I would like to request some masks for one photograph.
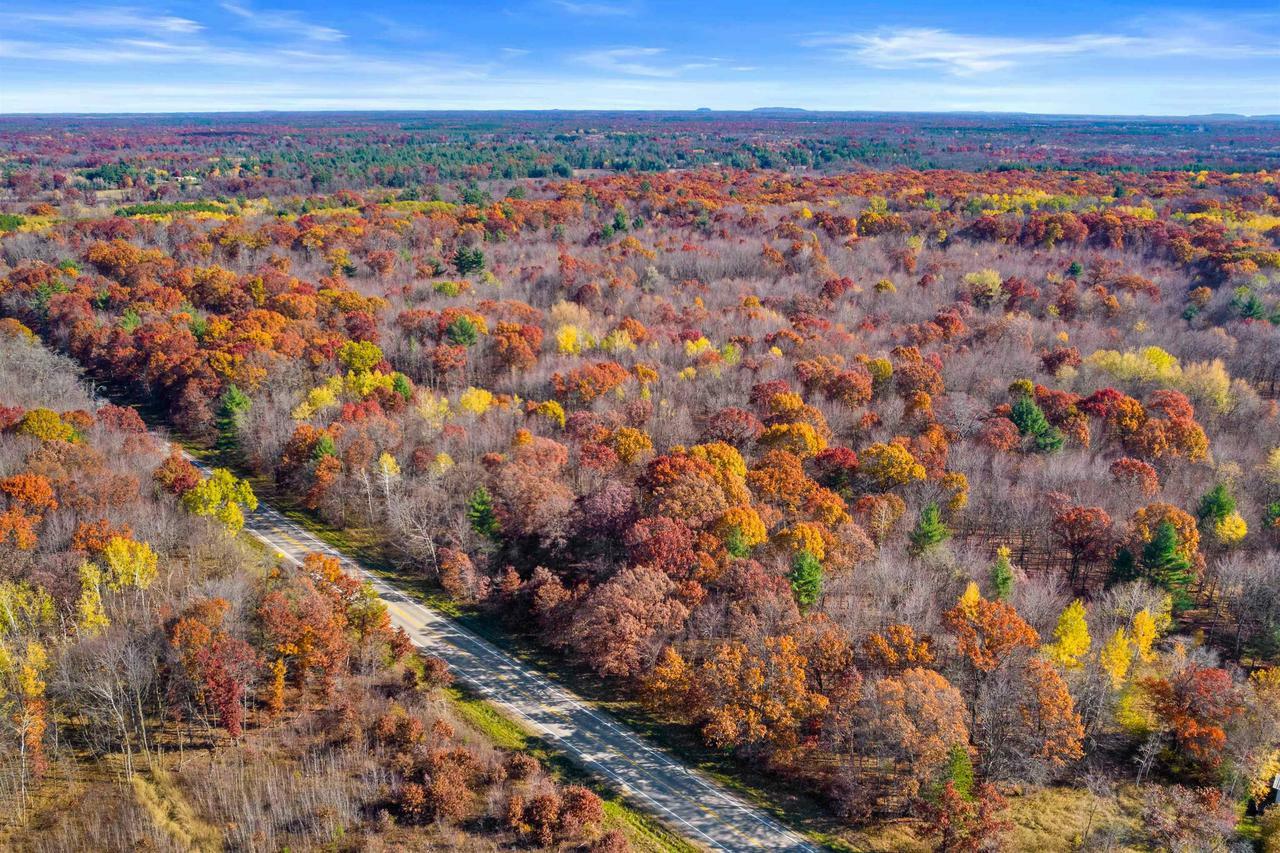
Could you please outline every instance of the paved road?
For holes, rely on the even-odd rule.
[[[714,850],[818,851],[818,847],[659,749],[606,713],[593,708],[566,689],[435,610],[421,604],[393,584],[375,576],[266,504],[247,517],[246,531],[296,564],[309,552],[322,552],[339,558],[349,572],[368,579],[387,606],[394,624],[404,629],[416,645],[446,660],[458,678],[532,730],[557,746],[579,764],[611,783],[636,805],[659,817],[671,828],[702,847]]]

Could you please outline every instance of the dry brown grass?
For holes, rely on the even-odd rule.
[[[1091,839],[1108,838],[1113,851],[1127,851],[1139,849],[1123,843],[1139,836],[1142,804],[1132,786],[1121,787],[1114,797],[1098,796],[1083,788],[1055,786],[1006,793],[1009,806],[1006,817],[1014,826],[1004,838],[1004,849],[1012,851],[1036,851],[1040,853],[1055,853],[1080,849],[1087,833]],[[926,853],[933,849],[927,839],[921,837],[919,821],[905,819],[884,822],[841,833],[837,836],[845,849],[870,853]]]
[[[135,774],[130,780],[135,798],[155,826],[165,832],[183,848],[203,853],[223,850],[221,832],[201,819],[181,788],[162,765],[156,764],[148,772]]]
[[[1121,787],[1113,797],[1098,796],[1083,788],[1055,786],[1031,791],[1019,796],[1010,797],[1010,818],[1016,826],[1009,836],[1009,848],[1016,850],[1063,851],[1077,849],[1087,832],[1092,836],[1105,835],[1122,838],[1132,838],[1139,832],[1142,803],[1130,786]],[[1119,846],[1111,849],[1124,850],[1133,848]]]

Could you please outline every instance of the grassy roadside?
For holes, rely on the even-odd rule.
[[[699,849],[674,833],[655,818],[630,806],[615,792],[607,788],[603,790],[596,780],[576,765],[565,755],[499,711],[495,705],[461,686],[453,686],[447,692],[451,709],[472,728],[496,745],[508,749],[523,751],[537,758],[561,782],[590,785],[603,796],[607,828],[620,830],[626,834],[636,850],[646,853],[696,853]]]

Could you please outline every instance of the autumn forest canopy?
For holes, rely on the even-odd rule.
[[[0,788],[13,843],[41,849],[180,844],[145,805],[185,790],[185,823],[235,849],[363,849],[374,840],[462,849],[649,849],[583,781],[557,773],[522,744],[494,742],[441,660],[416,653],[371,589],[320,553],[293,567],[245,543],[244,518],[267,498],[322,525],[447,610],[591,688],[648,731],[775,805],[789,823],[835,849],[1280,849],[1280,807],[1270,807],[1280,756],[1280,121],[1221,118],[1152,119],[758,111],[754,113],[399,113],[0,117]],[[76,789],[109,803],[113,784],[136,775],[126,808],[111,827],[82,826],[50,806]],[[212,462],[199,470],[158,437],[166,430]]]

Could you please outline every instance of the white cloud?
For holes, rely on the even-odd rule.
[[[869,32],[816,36],[803,42],[807,46],[830,48],[839,56],[865,66],[882,69],[939,68],[960,77],[1006,70],[1018,66],[1049,63],[1055,60],[1086,57],[1121,59],[1192,56],[1214,61],[1278,55],[1274,44],[1256,35],[1192,18],[1163,21],[1159,32],[1123,33],[1086,33],[1057,37],[1030,37],[963,34],[936,28],[911,27],[885,28]]]
[[[652,64],[643,60],[663,55],[666,51],[662,48],[646,47],[622,47],[589,51],[575,56],[576,61],[599,70],[645,77],[674,77],[677,73],[677,68]]]
[[[72,30],[113,31],[126,31],[159,35],[188,35],[197,33],[204,29],[203,25],[191,19],[168,15],[156,15],[128,7],[95,7],[53,12],[20,11],[0,13],[0,21],[6,21],[13,25],[33,25]]]
[[[258,78],[277,72],[283,75],[306,74],[318,90],[329,84],[325,79],[333,76],[362,81],[362,85],[379,85],[382,81],[428,79],[478,81],[486,79],[492,71],[488,65],[469,62],[450,56],[419,54],[411,59],[398,59],[337,50],[297,48],[239,48],[197,43],[159,45],[148,40],[114,39],[80,45],[52,45],[42,42],[0,39],[0,60],[19,59],[31,64],[47,62],[98,67],[144,79],[151,73],[137,70],[153,66],[173,66],[175,74],[203,69],[205,73],[226,76],[243,69]],[[8,105],[10,93],[0,88],[0,113]]]
[[[721,67],[724,61],[714,58],[698,58],[678,63],[660,64],[644,60],[667,55],[666,48],[648,47],[620,47],[587,51],[570,57],[573,61],[603,71],[640,77],[663,78],[679,77],[684,72],[707,70]]]
[[[635,15],[637,11],[634,6],[621,4],[598,2],[578,2],[578,0],[553,0],[554,5],[571,14],[586,16],[605,17],[630,16]]]
[[[103,6],[70,11],[44,0],[50,10],[0,12],[0,112],[264,109],[449,109],[455,108],[736,109],[779,105],[835,110],[960,110],[1134,114],[1225,112],[1275,113],[1279,16],[1248,18],[1224,13],[1210,22],[1167,14],[1156,20],[1135,19],[1104,32],[1028,37],[958,33],[939,28],[893,28],[816,36],[806,43],[849,61],[825,63],[821,75],[812,75],[813,52],[760,50],[754,55],[709,41],[697,56],[624,37],[601,49],[583,46],[564,56],[551,48],[535,51],[537,61],[512,61],[528,52],[508,35],[485,51],[426,52],[418,45],[381,45],[411,31],[388,19],[367,18],[388,33],[354,45],[341,31],[311,22],[305,14],[266,8],[288,0],[222,0],[229,20],[211,6],[208,27],[183,17],[147,15],[138,10],[152,0],[116,0],[136,6]],[[626,19],[589,21],[596,30],[616,32]],[[595,5],[643,9],[638,0],[606,0]],[[546,14],[556,0],[527,0]],[[935,74],[906,73],[910,69],[931,69]],[[265,34],[250,40],[248,30]]]
[[[341,31],[327,26],[311,23],[301,18],[298,13],[289,11],[256,10],[236,2],[225,2],[220,5],[224,10],[246,21],[250,27],[261,31],[276,32],[321,42],[334,42],[343,40],[347,36]]]
[[[868,66],[885,69],[898,69],[914,67],[942,67],[958,76],[1001,70],[1025,61],[1131,48],[1135,42],[1131,37],[1087,34],[1054,39],[1028,39],[1009,37],[964,35],[934,28],[898,28],[865,34],[859,33],[810,39],[807,45],[833,47],[839,54]]]

